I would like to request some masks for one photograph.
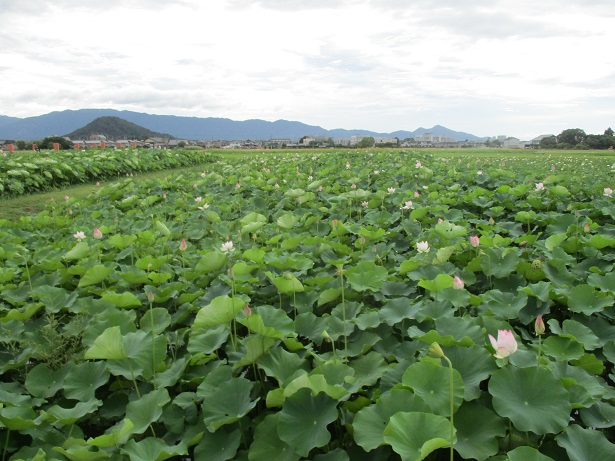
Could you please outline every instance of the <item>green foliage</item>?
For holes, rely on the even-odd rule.
[[[0,225],[0,449],[6,459],[169,459],[346,461],[350,459],[448,459],[452,443],[455,459],[582,460],[613,458],[615,335],[613,331],[615,280],[613,265],[615,208],[604,187],[612,187],[612,157],[591,158],[525,155],[515,158],[435,157],[426,152],[309,153],[309,162],[298,154],[251,154],[237,160],[129,151],[66,155],[8,157],[7,181],[23,180],[47,164],[66,177],[84,175],[80,162],[99,175],[114,168],[145,169],[157,163],[212,161],[201,170],[149,180],[134,177],[97,189],[88,197],[51,203],[43,212]],[[488,335],[499,337],[498,330],[510,330],[518,348],[510,356],[498,360]],[[548,327],[538,338],[534,324],[540,314]],[[418,252],[417,242],[428,242],[429,251]],[[411,199],[413,210],[402,209]]]

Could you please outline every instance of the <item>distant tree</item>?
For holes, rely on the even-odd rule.
[[[53,144],[58,143],[61,150],[68,150],[74,148],[73,142],[63,137],[59,136],[50,136],[52,137],[47,137],[42,140],[38,145],[41,149],[53,149]]]
[[[186,147],[186,142],[182,141],[181,140],[178,144],[179,149],[180,148],[182,148]]]
[[[580,144],[584,142],[587,136],[583,129],[576,128],[574,129],[567,129],[561,132],[557,137],[557,143],[562,147],[566,146],[575,147]]]
[[[540,140],[539,145],[541,148],[550,149],[556,148],[558,143],[557,138],[556,136],[550,136],[544,138]]]
[[[610,127],[605,130],[604,135],[607,136],[613,137],[614,136],[614,132]]]
[[[16,146],[18,150],[25,150],[26,148],[26,142],[22,140],[18,140],[16,143]]]
[[[359,142],[357,145],[358,148],[364,148],[373,147],[375,144],[375,140],[373,137],[369,136],[370,137],[363,137]]]
[[[586,138],[584,143],[587,148],[592,149],[608,149],[614,144],[613,135],[609,136],[605,134],[606,135],[588,135]]]

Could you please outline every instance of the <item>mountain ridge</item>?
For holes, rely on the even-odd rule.
[[[51,112],[47,114],[23,118],[0,116],[0,139],[27,140],[35,140],[50,136],[67,134],[85,126],[97,118],[107,116],[114,116],[135,124],[154,132],[167,133],[179,139],[202,140],[248,140],[289,139],[296,141],[304,136],[323,136],[339,139],[355,136],[362,136],[410,138],[428,132],[437,135],[448,136],[458,141],[484,139],[469,133],[460,132],[438,125],[431,128],[419,128],[413,131],[401,130],[390,133],[385,133],[362,129],[328,129],[300,122],[280,119],[273,122],[257,119],[238,121],[227,118],[215,117],[202,118],[193,116],[157,115],[131,111],[111,109],[77,109]]]

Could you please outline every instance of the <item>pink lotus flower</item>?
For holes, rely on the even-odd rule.
[[[185,239],[182,239],[179,245],[179,250],[181,251],[185,251],[187,248],[187,243]]]
[[[472,247],[476,248],[478,247],[480,243],[479,238],[478,236],[471,236],[470,239],[470,243]]]
[[[427,241],[421,241],[416,244],[417,250],[420,253],[426,253],[430,251],[429,245]]]
[[[366,201],[362,201],[361,204],[362,207],[368,207],[369,203]]]
[[[413,208],[413,202],[411,201],[406,201],[401,209],[408,210],[412,208]]]
[[[540,182],[535,185],[535,189],[538,191],[540,191],[544,189],[544,184],[541,182]]]
[[[538,315],[535,322],[535,329],[536,335],[541,335],[545,333],[546,329],[546,328],[542,315]]]
[[[93,232],[93,237],[96,239],[101,239],[103,236],[102,232],[97,228],[95,228]]]
[[[415,198],[419,197],[419,195],[420,195],[418,191],[415,191],[413,195],[414,195]]]
[[[238,190],[241,186],[239,182],[237,182],[235,186]]]
[[[393,187],[389,187],[387,190],[388,193],[390,194],[394,193],[396,189]]]
[[[73,237],[80,241],[85,238],[85,233],[83,231],[79,231],[74,234],[73,233]]]
[[[251,315],[251,310],[248,304],[246,304],[243,309],[244,315],[249,316]]]
[[[460,277],[456,276],[455,276],[453,280],[453,285],[452,285],[454,289],[463,289],[465,285],[463,281]]]
[[[604,188],[603,193],[604,196],[611,197],[613,192],[611,188],[607,187],[608,188]]]
[[[492,335],[488,335],[492,346],[496,352],[493,356],[500,359],[507,357],[517,351],[518,345],[516,340],[511,330],[498,330],[498,334],[497,341]]]
[[[67,195],[65,195],[64,198],[65,201],[68,201],[69,200],[69,196]]]

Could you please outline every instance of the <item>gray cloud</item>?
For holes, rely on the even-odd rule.
[[[266,9],[286,11],[295,11],[321,9],[332,9],[342,7],[350,4],[349,0],[265,0],[259,0],[255,1],[251,0],[230,0],[227,2],[231,8],[242,8],[254,6],[259,6]]]

